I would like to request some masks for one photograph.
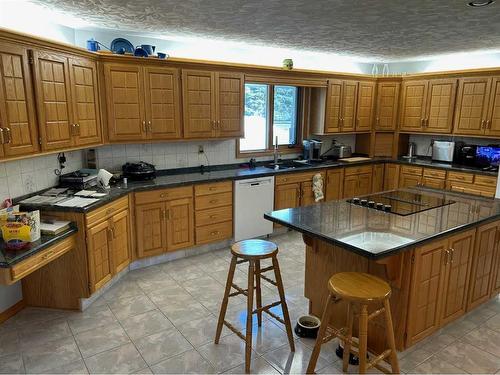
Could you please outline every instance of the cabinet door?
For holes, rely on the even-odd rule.
[[[71,87],[73,107],[73,131],[75,135],[75,145],[82,145],[97,144],[102,143],[100,114],[98,98],[97,69],[95,62],[87,59],[79,58],[70,58],[70,69]]]
[[[500,136],[500,78],[496,77],[492,79],[491,92],[487,123],[486,126],[485,134],[491,136]]]
[[[308,181],[306,182],[302,182],[301,185],[301,200],[300,205],[303,206],[310,205],[316,203],[315,199],[315,195],[312,188],[312,181]],[[326,176],[323,175],[323,180],[325,181]],[[325,193],[325,190],[323,186],[323,193]]]
[[[434,332],[439,326],[440,318],[439,314],[442,288],[444,276],[445,259],[444,255],[447,248],[448,241],[445,239],[440,241],[436,241],[415,249],[409,304],[408,310],[407,345],[411,345]]]
[[[130,246],[129,237],[130,233],[129,222],[129,210],[125,210],[111,217],[112,241],[112,259],[113,271],[115,274],[119,272],[129,265],[130,261]]]
[[[275,187],[275,201],[274,206],[275,210],[298,207],[300,204],[300,195],[301,187],[299,183],[292,183],[294,184],[279,185]]]
[[[343,84],[342,94],[341,125],[341,132],[350,132],[356,130],[356,111],[357,107],[358,87],[359,82],[355,81],[344,81]]]
[[[74,129],[71,124],[72,114],[72,107],[70,87],[69,66],[68,58],[64,55],[40,51],[34,51],[35,78],[35,82],[37,101],[39,128],[42,141],[42,148],[45,150],[54,150],[73,146]]]
[[[341,116],[342,92],[342,81],[338,80],[328,80],[327,99],[326,109],[325,128],[325,133],[335,133],[340,132]]]
[[[403,173],[400,174],[399,183],[399,188],[405,188],[410,187],[419,186],[422,178],[419,176],[412,175]]]
[[[3,44],[0,48],[0,127],[3,134],[4,145],[3,149],[7,156],[25,155],[38,151],[38,135],[35,116],[35,109],[30,71],[28,63],[28,50],[24,48],[8,44]]]
[[[147,137],[151,139],[176,139],[182,137],[181,125],[179,79],[179,74],[177,69],[167,68],[145,67],[144,72],[145,100],[145,109],[147,125]]]
[[[165,203],[150,203],[152,204],[138,205],[136,207],[136,213],[135,217],[136,221],[136,230],[137,252],[139,258],[160,254],[167,251],[165,216],[166,217]]]
[[[215,132],[216,111],[215,98],[215,73],[206,71],[182,70],[183,107],[184,134],[186,138],[209,138],[214,136]]]
[[[88,229],[87,230],[86,238],[88,255],[90,285],[91,293],[92,293],[99,289],[111,279],[113,273],[110,256],[111,251],[111,241],[112,233],[107,220]]]
[[[429,177],[423,177],[422,180],[422,185],[426,187],[438,189],[445,189],[446,181],[442,179],[433,178]]]
[[[425,123],[424,124],[424,129],[426,132],[439,133],[450,133],[452,129],[453,118],[453,114],[455,106],[455,102],[457,79],[437,79],[435,80],[430,80],[428,88],[428,99]]]
[[[491,84],[491,79],[486,77],[479,77],[475,78],[465,78],[459,79],[459,84],[457,96],[457,103],[455,112],[454,129],[454,134],[465,134],[480,135],[484,133],[485,121],[487,113],[488,102]]]
[[[167,247],[168,251],[174,250],[187,247],[194,245],[194,217],[193,198],[184,198],[182,199],[174,200],[167,202]]]
[[[146,138],[146,129],[144,105],[144,98],[143,79],[140,66],[131,65],[109,64],[104,64],[107,109],[109,141],[114,141],[141,140]]]
[[[373,165],[373,182],[372,191],[373,193],[380,192],[384,190],[384,164]]]
[[[220,137],[244,137],[243,119],[244,109],[244,75],[237,73],[218,73],[217,76],[217,129],[217,135]]]
[[[399,184],[400,166],[396,164],[385,164],[384,181],[384,190],[393,190],[398,188]]]
[[[359,191],[358,186],[359,184],[357,175],[348,175],[350,176],[345,176],[344,180],[343,191],[343,198],[347,198],[354,197],[358,195],[359,195]]]
[[[372,123],[373,119],[375,103],[375,82],[360,82],[359,86],[357,104],[356,127],[356,131],[370,131],[372,127]]]
[[[469,289],[469,299],[467,308],[467,312],[489,299],[489,286],[491,275],[493,268],[493,262],[496,249],[498,245],[498,236],[499,224],[495,222],[479,227],[477,230],[476,241],[474,250]]]
[[[342,167],[338,169],[327,170],[325,201],[338,200],[342,198],[343,194],[343,183],[344,171]]]
[[[494,270],[492,274],[492,279],[490,291],[490,297],[493,297],[500,293],[500,249],[498,245],[497,244],[496,253],[496,260]]]
[[[377,90],[377,101],[376,110],[375,129],[380,130],[396,130],[398,105],[400,85],[399,83],[391,82],[386,83],[378,83]]]
[[[448,246],[449,255],[445,261],[447,264],[443,287],[443,304],[441,326],[457,318],[465,313],[467,302],[467,295],[473,248],[474,247],[475,229],[453,236],[449,239]]]
[[[364,173],[358,175],[358,183],[357,194],[355,195],[366,195],[371,193],[372,191],[372,181],[373,181],[372,177],[372,173]]]
[[[425,114],[425,109],[428,85],[428,80],[423,80],[421,81],[407,81],[403,83],[402,92],[401,122],[400,127],[401,130],[412,131],[422,131]]]

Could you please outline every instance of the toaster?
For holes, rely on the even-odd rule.
[[[352,151],[351,146],[344,145],[340,144],[336,144],[332,146],[330,153],[330,155],[334,157],[339,159],[343,158],[347,158],[352,156]]]
[[[125,177],[131,180],[138,181],[148,180],[156,178],[156,170],[154,165],[141,161],[137,163],[130,163],[128,162],[122,166],[123,177]]]

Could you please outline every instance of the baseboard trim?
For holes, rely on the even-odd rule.
[[[10,307],[6,310],[2,312],[0,312],[0,324],[4,322],[10,318],[15,315],[25,307],[25,303],[24,300],[20,300],[15,304]]]

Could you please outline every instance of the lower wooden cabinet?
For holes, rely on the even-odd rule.
[[[384,190],[384,164],[377,164],[373,166],[372,192],[375,193],[380,192]]]
[[[386,165],[385,163],[384,180],[384,190],[393,190],[397,189],[399,185],[400,165],[396,164],[388,163]]]
[[[152,203],[136,204],[135,210],[136,226],[137,256],[140,258],[157,255],[168,251],[172,251],[188,247],[194,245],[194,212],[192,187],[181,187],[183,188],[164,189],[152,192],[136,193],[136,202],[145,202],[152,201]]]
[[[99,289],[109,281],[113,275],[119,272],[127,266],[130,262],[130,220],[128,208],[114,214],[113,207],[108,207],[109,215],[98,222],[87,222],[86,238],[89,270],[89,283],[91,294]]]
[[[325,195],[325,201],[337,200],[341,199],[343,195],[343,191],[344,169],[342,168],[338,168],[336,169],[332,169],[327,171]]]
[[[275,210],[279,210],[287,208],[292,208],[299,207],[300,205],[301,186],[300,183],[290,183],[292,184],[278,185],[275,187],[274,208]]]
[[[312,180],[314,175],[318,173],[322,175],[324,183],[328,186],[327,175],[324,171],[319,172],[294,173],[275,177],[276,186],[275,186],[274,209],[277,210],[308,205],[315,203],[315,197],[312,188]],[[325,193],[325,186],[323,186],[324,191]]]
[[[495,222],[481,226],[477,229],[477,233],[472,266],[467,310],[471,310],[480,304],[488,300],[490,295],[490,286],[495,275],[493,275],[494,263],[498,249],[500,226],[500,222]]]
[[[345,168],[344,175],[343,197],[346,198],[365,195],[372,193],[372,184],[373,178],[372,173],[372,165],[368,166],[356,167],[351,167]]]
[[[413,264],[412,284],[410,290],[407,336],[407,345],[410,346],[431,334],[441,326],[457,318],[465,313],[467,305],[467,296],[472,255],[474,247],[475,229],[474,229],[419,247],[415,249]]]

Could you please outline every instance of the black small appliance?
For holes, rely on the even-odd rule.
[[[476,155],[477,145],[467,144],[463,142],[456,142],[455,149],[454,163],[461,165],[475,167],[477,166],[476,161]]]
[[[123,176],[131,180],[138,181],[150,180],[156,178],[156,171],[155,166],[151,164],[146,162],[141,161],[137,163],[127,163],[122,166]]]
[[[69,188],[74,190],[78,190],[91,189],[97,187],[97,175],[79,171],[67,173],[59,176],[59,187]]]

